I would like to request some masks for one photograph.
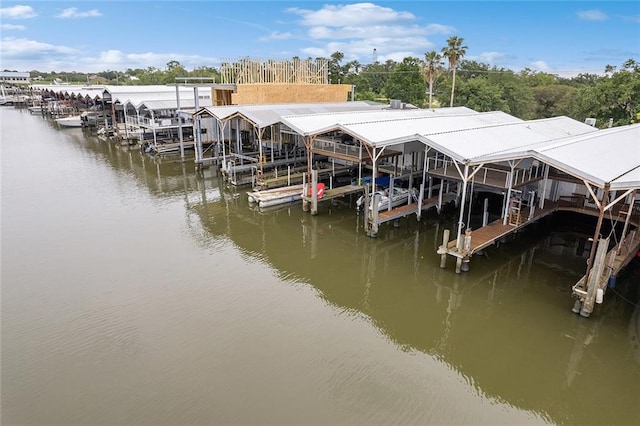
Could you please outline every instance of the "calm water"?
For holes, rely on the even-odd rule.
[[[470,273],[455,275],[452,260],[444,271],[434,250],[453,217],[402,220],[399,229],[384,225],[377,239],[366,238],[359,215],[348,205],[324,206],[315,218],[301,211],[300,205],[264,212],[250,209],[243,191],[225,187],[211,168],[198,177],[191,163],[160,160],[103,142],[76,129],[59,130],[42,118],[8,107],[0,109],[2,173],[2,291],[1,296],[2,424],[376,424],[541,424],[637,424],[640,420],[640,350],[639,265],[631,265],[589,320],[571,313],[570,287],[584,271],[581,229],[564,229],[549,221],[472,260]]]

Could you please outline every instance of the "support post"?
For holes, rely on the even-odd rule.
[[[510,204],[511,193],[513,181],[513,171],[515,166],[511,161],[510,164],[511,170],[508,174],[508,186],[506,194],[503,215],[503,225],[506,225],[508,220]]]
[[[182,129],[182,120],[180,114],[181,111],[180,106],[180,101],[179,86],[177,83],[175,87],[176,89],[176,101],[177,111],[176,111],[178,118],[178,131],[179,135],[180,155],[182,160],[184,160],[184,143]],[[196,157],[196,164],[198,160]],[[196,111],[197,113],[197,108]]]
[[[544,181],[542,195],[540,198],[539,208],[544,210],[544,204],[546,196],[546,191],[548,182],[549,166],[548,164],[544,164]]]
[[[630,202],[627,207],[626,217],[621,236],[621,241],[625,241],[626,236],[634,203],[636,194],[636,190],[633,190],[630,197]],[[619,246],[618,251],[621,247]]]
[[[580,311],[580,315],[584,317],[589,317],[593,310],[596,294],[600,284],[600,280],[605,264],[609,242],[609,238],[602,238],[598,240],[597,247],[597,252],[594,258],[595,265],[591,269],[587,276],[587,286],[586,290],[587,292]]]
[[[465,164],[464,170],[462,178],[462,189],[460,209],[457,234],[456,240],[457,242],[456,246],[459,253],[462,251],[462,238],[461,240],[463,226],[464,212],[466,197],[468,176],[469,172],[469,168],[468,164]]]
[[[310,208],[309,202],[305,199],[304,199],[307,195],[309,191],[309,183],[307,183],[307,173],[303,174],[303,186],[302,195],[303,199],[302,206],[304,212],[308,212]]]
[[[311,173],[311,180],[312,178],[311,187],[312,192],[311,197],[311,215],[318,215],[318,171],[314,169]]]
[[[483,208],[483,212],[482,227],[487,226],[488,222],[489,213],[488,212],[488,202],[489,202],[488,198],[486,198],[484,199]]]
[[[599,214],[593,239],[593,243],[591,249],[588,263],[587,264],[587,269],[585,275],[588,277],[593,264],[597,245],[596,243],[600,238],[600,232],[604,216],[605,207],[608,201],[609,188],[609,184],[605,184],[603,196],[599,208]],[[598,202],[597,198],[595,201]]]
[[[440,254],[441,252],[440,268],[445,268],[446,266],[447,252],[447,248],[450,234],[450,230],[449,229],[445,229],[443,233],[443,236],[442,245],[439,251]]]

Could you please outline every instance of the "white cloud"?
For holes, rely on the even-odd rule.
[[[258,40],[263,41],[276,41],[287,40],[292,38],[292,34],[288,32],[281,32],[275,31],[270,34],[271,35],[264,37],[262,37]]]
[[[440,24],[433,23],[429,23],[425,28],[427,32],[427,34],[451,34],[455,32],[456,30],[454,27]]]
[[[345,5],[324,5],[322,9],[316,10],[312,10],[297,8],[293,8],[287,9],[288,12],[300,15],[303,19],[301,23],[305,26],[327,26],[331,27],[352,26],[367,26],[391,22],[414,20],[415,16],[411,13],[407,12],[398,12],[390,8],[379,6],[372,3],[357,3]]]
[[[335,28],[324,26],[320,26],[309,29],[308,35],[313,39],[346,39],[359,38],[364,39],[374,37],[399,38],[420,36],[429,34],[426,28],[415,25],[407,26],[393,25],[389,26],[385,25],[378,25],[376,26],[346,26]],[[403,41],[399,40],[400,44]]]
[[[1,29],[5,31],[17,30],[19,31],[24,30],[27,28],[23,25],[3,24],[0,27]]]
[[[128,53],[117,50],[108,50],[100,52],[95,56],[91,56],[91,52],[87,52],[70,47],[54,45],[24,38],[5,37],[0,42],[0,54],[3,68],[26,71],[33,70],[46,71],[59,70],[83,72],[97,72],[107,70],[121,70],[152,67],[160,69],[166,68],[166,64],[174,59],[188,69],[208,64],[212,65],[220,62],[219,58],[173,53],[156,53],[152,52],[136,53]]]
[[[360,39],[345,41],[338,41],[330,42],[321,47],[309,47],[301,49],[303,54],[313,57],[328,57],[333,53],[337,51],[344,53],[346,61],[356,59],[364,63],[368,63],[372,62],[374,48],[376,51],[378,61],[384,62],[384,60],[397,57],[400,61],[407,56],[423,57],[423,53],[434,47],[432,43],[425,39],[420,37],[403,39],[403,44],[399,45],[396,39],[378,37],[380,38]]]
[[[31,6],[19,5],[5,8],[0,8],[0,17],[14,19],[22,19],[33,18],[38,16]]]
[[[207,57],[196,55],[188,55],[176,53],[157,53],[153,52],[133,53],[126,53],[119,50],[108,50],[99,53],[98,57],[87,57],[82,59],[82,70],[95,72],[108,69],[119,70],[125,70],[129,68],[135,69],[140,68],[145,69],[149,67],[153,67],[159,69],[165,69],[168,62],[173,61],[177,61],[187,69],[198,67],[204,64],[208,64],[212,65],[219,62],[219,58]]]
[[[345,5],[325,5],[317,10],[296,8],[286,10],[301,17],[299,25],[307,28],[307,34],[313,44],[302,48],[300,53],[314,57],[329,56],[338,50],[345,55],[345,60],[358,60],[364,63],[370,63],[373,58],[373,50],[376,50],[378,60],[395,59],[401,60],[407,56],[422,57],[426,51],[433,49],[435,45],[427,36],[437,34],[448,34],[456,30],[453,27],[437,23],[430,23],[426,25],[418,25],[416,16],[411,13],[369,3],[358,3]]]
[[[592,10],[580,11],[576,12],[579,19],[591,21],[603,21],[608,19],[608,16],[604,13],[599,10],[593,9]]]
[[[550,72],[554,71],[552,69],[545,61],[540,60],[538,61],[531,62],[530,66],[532,69],[544,72]]]
[[[476,57],[479,61],[487,63],[491,65],[495,65],[497,61],[498,60],[506,58],[508,56],[504,53],[502,52],[498,52],[492,51],[490,52],[483,52],[478,55]]]
[[[78,52],[76,49],[64,46],[57,46],[23,38],[5,37],[0,45],[0,52],[3,59],[12,58],[31,58],[38,59],[38,55],[71,55]]]
[[[83,12],[74,7],[65,9],[58,15],[55,17],[62,18],[67,18],[71,19],[80,18],[95,17],[99,17],[103,14],[96,9],[89,10]]]

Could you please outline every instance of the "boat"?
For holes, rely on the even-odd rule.
[[[32,113],[34,113],[39,114],[44,112],[42,111],[46,111],[46,107],[43,105],[36,105],[28,107],[28,110]]]
[[[391,202],[391,208],[410,203],[410,197],[415,197],[415,189],[407,189],[399,187],[393,187],[391,190],[391,196],[389,196],[390,188],[387,188],[383,190],[377,190],[374,194],[380,195],[378,205],[378,211],[383,211],[389,209],[389,202]],[[361,195],[356,202],[356,206],[357,210],[362,210],[364,207],[364,195]],[[369,208],[372,209],[373,204],[372,202]]]
[[[271,207],[283,204],[290,204],[302,199],[303,184],[295,185],[267,190],[249,192],[247,193],[249,204],[257,204],[261,208]]]
[[[90,111],[85,111],[80,115],[82,122],[83,127],[88,127],[93,128],[98,127],[98,124],[103,124],[105,117],[102,111],[92,110],[88,110]]]
[[[82,125],[82,120],[80,115],[76,115],[78,116],[72,116],[61,118],[55,119],[55,122],[61,127],[81,127]]]

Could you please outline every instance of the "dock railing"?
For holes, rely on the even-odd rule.
[[[474,177],[474,182],[478,184],[494,184],[502,181],[505,188],[509,187],[510,170],[493,167],[483,167]],[[543,167],[537,165],[533,165],[526,169],[515,169],[513,175],[513,181],[512,186],[517,186],[534,179],[538,179],[543,177]],[[450,159],[438,156],[434,157],[428,157],[427,162],[427,171],[439,169],[442,169],[445,176],[448,176],[449,170],[452,169],[458,179],[459,177],[453,161]]]
[[[362,161],[361,154],[362,151],[359,145],[352,145],[343,143],[339,140],[327,137],[317,137],[313,144],[313,149],[324,153],[352,157]]]
[[[127,116],[126,121],[128,125],[143,126],[150,128],[174,127],[180,125],[180,118],[178,117],[155,118],[152,120],[151,118],[147,117]],[[183,121],[182,126],[188,127],[192,125],[192,123],[188,121]]]

